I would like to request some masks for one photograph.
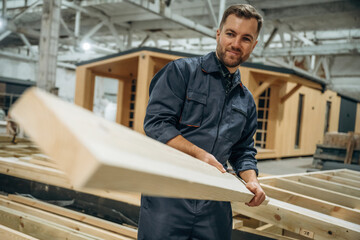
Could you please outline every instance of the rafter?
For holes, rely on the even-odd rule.
[[[172,13],[171,9],[167,7],[163,8],[165,9],[160,8],[159,1],[160,0],[155,0],[155,3],[151,3],[150,1],[146,0],[138,1],[140,0],[123,0],[135,6],[139,7],[163,17],[164,18],[170,20],[188,28],[195,31],[207,36],[215,38],[216,33],[217,32],[197,23],[189,19],[179,15]]]

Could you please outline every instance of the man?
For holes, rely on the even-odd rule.
[[[256,155],[253,138],[257,125],[257,115],[256,108],[252,95],[241,82],[238,68],[241,63],[247,60],[257,43],[257,38],[262,25],[262,18],[251,5],[242,4],[229,7],[224,13],[221,23],[216,35],[217,45],[216,51],[201,57],[181,59],[171,62],[156,74],[150,85],[150,97],[144,124],[144,128],[147,135],[214,166],[222,172],[226,172],[226,161],[228,160],[236,172],[246,183],[247,188],[255,194],[254,198],[246,205],[251,206],[258,206],[266,197],[257,180]],[[182,199],[142,196],[138,235],[138,239],[205,239],[224,240],[231,239],[232,221],[232,214],[230,202]]]

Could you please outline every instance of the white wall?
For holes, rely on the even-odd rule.
[[[4,77],[35,81],[37,76],[37,63],[34,61],[14,59],[8,57],[0,56],[0,76]],[[97,115],[104,116],[105,114],[105,108],[110,104],[112,108],[114,103],[116,108],[116,96],[118,88],[118,82],[117,80],[99,77],[96,77],[95,85],[94,106],[94,111]],[[56,74],[56,85],[59,89],[59,96],[60,98],[69,102],[74,102],[75,89],[76,81],[76,75],[75,70],[61,67],[58,67]]]
[[[35,81],[37,76],[37,71],[38,67],[36,62],[24,60],[14,59],[6,57],[0,56],[0,76],[4,77]],[[57,72],[56,87],[59,87],[59,96],[66,101],[73,102],[74,98],[75,90],[75,78],[76,80],[75,70],[62,68],[58,67]]]

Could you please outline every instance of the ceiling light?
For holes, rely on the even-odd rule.
[[[81,48],[85,51],[87,51],[91,49],[91,44],[87,42],[83,42],[81,45]]]
[[[7,23],[6,19],[0,18],[0,31],[4,30],[7,24]]]

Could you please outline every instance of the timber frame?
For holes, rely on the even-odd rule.
[[[360,200],[360,173],[349,170],[333,170],[308,173],[261,177],[259,181],[269,198],[268,206],[261,206],[257,208],[250,208],[241,203],[233,203],[234,229],[259,235],[280,239],[289,239],[290,233],[297,234],[295,238],[305,236],[315,239],[355,239],[360,233],[360,212],[359,208]],[[54,161],[45,155],[31,142],[21,140],[16,146],[10,142],[12,138],[0,139],[0,173],[6,175],[39,182],[68,189],[74,189],[65,173],[59,170]],[[70,218],[75,219],[83,219],[83,222],[130,237],[135,237],[134,232],[122,225],[117,225],[106,223],[91,217],[76,213],[72,213],[65,209],[23,197],[8,195],[10,200]],[[83,189],[82,192],[127,203],[136,206],[140,206],[140,195],[100,189]],[[268,224],[253,228],[244,221],[238,219],[238,214],[244,215]],[[15,206],[10,201],[10,206]]]

